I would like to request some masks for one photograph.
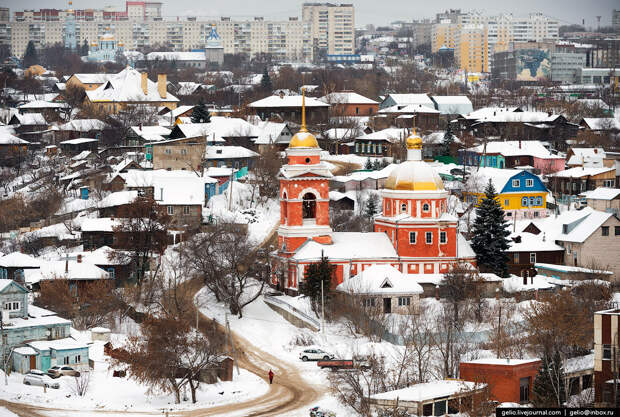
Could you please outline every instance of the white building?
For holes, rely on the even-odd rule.
[[[313,45],[320,50],[324,50],[329,55],[352,55],[355,51],[355,16],[353,4],[310,3],[304,3],[302,10],[302,20],[311,25],[311,37]]]

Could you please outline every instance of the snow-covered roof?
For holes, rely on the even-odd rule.
[[[615,188],[600,187],[594,190],[588,191],[583,193],[587,199],[600,200],[612,200],[616,198],[620,195],[620,189]]]
[[[89,73],[85,74],[73,74],[81,83],[86,84],[102,84],[106,82],[113,74],[99,73]]]
[[[555,287],[555,284],[549,283],[546,277],[538,275],[534,277],[527,277],[527,284],[523,284],[524,278],[519,276],[513,275],[503,280],[503,289],[508,293],[513,293],[525,291],[544,290],[550,289]]]
[[[555,251],[564,251],[564,248],[556,244],[553,239],[546,237],[544,233],[538,234],[538,235],[526,232],[521,232],[513,235],[509,243],[510,246],[507,252],[532,252]],[[516,239],[520,240],[517,244]]]
[[[472,103],[467,96],[431,96],[431,98],[436,104],[436,108],[442,114],[462,114],[469,113],[473,111],[473,107]]]
[[[40,351],[46,351],[51,349],[56,350],[64,350],[81,349],[88,348],[88,345],[82,342],[80,342],[72,338],[63,338],[65,339],[46,340],[29,342],[28,345]]]
[[[574,155],[582,157],[606,157],[606,153],[604,149],[604,148],[599,147],[589,148],[572,147],[570,149]]]
[[[504,156],[517,156],[528,155],[543,159],[548,159],[552,158],[559,159],[563,159],[563,157],[552,155],[549,151],[540,141],[491,141],[486,143],[486,150],[484,145],[479,145],[466,150],[470,152],[493,154],[500,154]]]
[[[457,394],[475,390],[481,389],[486,385],[468,381],[458,380],[437,380],[430,382],[412,385],[406,388],[375,394],[370,396],[370,400],[397,400],[411,402],[421,402],[438,398],[448,397]]]
[[[594,130],[609,130],[613,129],[620,130],[620,120],[615,118],[583,118],[582,122],[586,124],[589,129]]]
[[[477,120],[480,122],[490,122],[499,123],[503,122],[534,123],[552,123],[561,115],[552,114],[550,115],[546,112],[522,111],[514,111],[513,109],[505,108],[495,108],[488,111],[481,112],[476,115],[476,111],[470,113],[464,118]]]
[[[592,176],[601,174],[612,171],[615,171],[615,168],[601,167],[574,167],[566,170],[557,172],[549,175],[554,177],[569,178],[580,178],[586,176]]]
[[[260,132],[257,137],[254,141],[254,144],[259,145],[275,143],[289,143],[292,136],[283,134],[287,128],[287,124],[268,121],[261,121],[257,123],[257,127]]]
[[[362,135],[356,138],[360,140],[386,140],[390,142],[395,142],[407,136],[407,132],[403,129],[397,128],[387,128],[382,130]]]
[[[15,284],[19,286],[20,288],[24,288],[21,285],[11,279],[0,279],[0,293],[10,285],[14,283]]]
[[[170,129],[163,126],[154,126],[133,126],[129,129],[137,136],[142,138],[147,141],[159,141],[163,140],[170,135],[171,131]]]
[[[347,232],[334,232],[332,235],[332,245],[324,245],[312,240],[308,240],[298,249],[293,258],[297,260],[313,260],[320,259],[322,253],[327,257],[334,260],[349,259],[369,259],[396,258],[397,254],[391,242],[386,234],[375,232],[369,233]],[[361,246],[359,242],[365,242]]]
[[[518,107],[510,107],[506,108],[502,107],[485,107],[487,108],[482,108],[474,111],[467,114],[463,114],[462,117],[473,120],[483,119],[492,116],[496,115],[497,113],[510,112],[514,112],[521,109]]]
[[[35,100],[18,106],[18,108],[23,109],[36,109],[43,108],[47,109],[62,108],[67,108],[70,106],[65,103],[55,102],[51,102],[40,100]]]
[[[24,114],[16,114],[12,117],[16,118],[20,125],[48,125],[44,117],[41,113],[26,113]]]
[[[249,107],[256,108],[264,108],[271,107],[276,108],[285,107],[302,108],[302,95],[296,95],[294,96],[269,96],[249,104]],[[305,97],[305,107],[329,107],[329,104],[323,102],[317,99],[310,97]]]
[[[221,166],[223,167],[208,167],[205,171],[205,175],[209,176],[210,177],[230,177],[232,173],[238,171],[238,170],[231,167]]]
[[[373,264],[357,275],[345,281],[337,286],[336,290],[340,292],[362,294],[419,294],[423,293],[422,287],[417,283],[409,278],[391,265],[377,264]]]
[[[197,176],[194,172],[182,170],[177,170],[169,171],[161,169],[162,170],[130,170],[126,173],[122,173],[118,174],[125,180],[126,187],[131,188],[153,187],[154,193],[154,198],[157,203],[163,205],[190,205],[203,204],[205,195],[204,184],[208,182],[207,179]]]
[[[400,105],[396,105],[388,107],[378,111],[379,114],[385,114],[400,113],[404,114],[427,113],[440,113],[439,111],[432,107],[428,105],[418,104],[411,104],[403,107]]]
[[[152,61],[156,60],[179,61],[206,61],[206,57],[204,52],[187,52],[183,51],[179,52],[174,52],[151,52],[146,55],[147,60]]]
[[[59,142],[60,145],[76,145],[86,143],[94,142],[98,142],[98,140],[97,139],[89,138],[74,138],[76,139],[72,139]]]
[[[569,233],[556,235],[556,239],[562,241],[579,243],[583,242],[588,238],[606,222],[611,217],[615,214],[595,210],[591,210],[591,212],[584,217]]]
[[[39,268],[42,262],[29,255],[22,253],[18,252],[14,252],[1,257],[0,258],[0,267],[9,268]]]
[[[390,94],[385,98],[391,97],[397,105],[404,106],[414,104],[420,104],[429,107],[434,108],[434,104],[427,94]]]
[[[259,128],[240,118],[229,118],[221,116],[212,116],[210,123],[181,123],[176,126],[183,134],[187,138],[205,136],[208,142],[225,142],[225,138],[230,137],[258,137],[261,132]]]
[[[600,270],[596,270],[588,268],[572,266],[564,265],[553,264],[543,263],[535,263],[535,268],[545,270],[570,273],[579,273],[594,274],[611,275],[614,273],[610,271]]]
[[[118,192],[114,192],[110,194],[101,200],[98,205],[99,208],[114,207],[122,205],[131,204],[138,196],[138,191],[120,191]]]
[[[25,270],[24,273],[26,283],[31,284],[36,283],[42,280],[60,279],[75,280],[89,280],[110,279],[109,273],[92,263],[84,261],[80,262],[76,260],[60,260],[56,261],[48,261],[42,263],[40,269],[29,270]]]
[[[0,145],[5,145],[28,144],[31,143],[27,141],[17,137],[9,133],[5,130],[0,130]]]
[[[478,364],[494,365],[513,366],[517,366],[530,363],[539,362],[541,360],[537,358],[527,359],[523,359],[501,358],[486,358],[482,359],[478,359],[465,361],[462,361],[459,363]]]
[[[168,92],[165,97],[161,97],[156,83],[147,78],[147,93],[145,94],[142,88],[142,74],[133,68],[127,67],[119,73],[111,76],[109,80],[94,90],[86,91],[88,98],[91,102],[130,102],[134,103],[139,102],[149,103],[154,102],[176,102],[180,100]]]
[[[334,105],[335,104],[378,104],[378,102],[352,91],[345,91],[341,92],[334,92],[320,98],[318,99],[323,102]]]
[[[251,158],[258,157],[259,154],[246,148],[239,146],[219,146],[208,146],[205,155],[205,159],[221,159],[244,158]]]
[[[78,255],[82,255],[82,261],[96,265],[123,265],[130,262],[129,257],[119,257],[111,256],[115,253],[119,252],[107,246],[103,246],[93,251],[74,252],[63,254],[60,258],[60,260],[64,260],[68,258],[71,262],[77,260]],[[125,251],[120,253],[126,253]]]
[[[468,188],[476,192],[483,192],[490,179],[497,193],[500,193],[505,186],[512,177],[522,172],[521,170],[513,169],[503,169],[488,167],[479,167],[477,171],[471,174],[467,181]]]
[[[96,119],[76,119],[66,123],[58,126],[58,130],[65,131],[71,131],[86,132],[94,130],[103,130],[107,125],[103,121]]]
[[[71,158],[71,160],[77,161],[81,161],[80,163],[86,162],[82,160],[84,160],[92,156],[94,156],[93,152],[86,150],[84,151],[83,151]],[[75,164],[70,167],[78,166]]]
[[[593,370],[594,366],[595,354],[590,352],[590,354],[566,359],[563,364],[563,373],[571,373],[583,371],[588,370]]]

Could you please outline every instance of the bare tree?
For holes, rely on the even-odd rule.
[[[82,397],[85,396],[88,391],[90,379],[90,371],[81,371],[78,376],[74,376],[74,384],[71,388],[72,392],[78,396]]]

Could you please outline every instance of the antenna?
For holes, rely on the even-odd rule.
[[[600,31],[600,23],[602,16],[596,16],[597,20],[597,31]]]
[[[302,87],[302,115],[301,126],[299,132],[308,132],[307,128],[306,127],[305,105],[305,87]]]

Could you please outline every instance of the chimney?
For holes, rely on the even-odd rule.
[[[148,74],[146,73],[141,73],[141,87],[144,94],[147,95],[148,93]]]
[[[519,149],[523,148],[522,147],[522,144],[520,138],[519,140]]]
[[[79,254],[77,256],[77,263],[82,263],[82,256],[83,255]]]
[[[158,74],[157,85],[158,92],[161,98],[165,99],[167,95],[167,90],[166,86],[167,82],[167,74]]]
[[[67,274],[69,270],[69,265],[68,260],[69,262],[69,257],[67,253],[66,257],[65,268],[65,273]]]

